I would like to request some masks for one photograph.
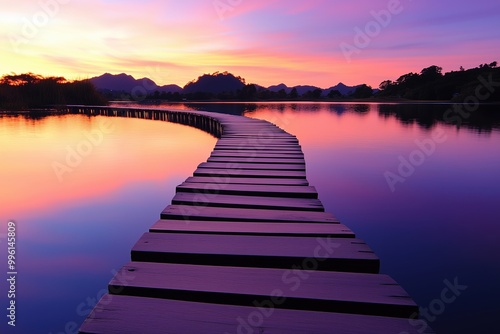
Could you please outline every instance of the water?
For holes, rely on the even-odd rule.
[[[7,287],[3,277],[0,285],[1,333],[74,333],[105,289],[114,272],[130,260],[130,249],[139,238],[157,220],[162,209],[168,205],[175,192],[175,187],[187,178],[201,161],[207,159],[217,139],[196,129],[176,124],[133,119],[94,117],[69,115],[30,120],[24,117],[0,117],[0,155],[2,159],[0,170],[1,199],[0,214],[0,233],[7,232],[6,223],[13,219],[17,225],[17,321],[15,330],[6,325]],[[1,250],[0,267],[5,275],[6,240],[3,234],[0,243]],[[71,173],[62,167],[54,169],[58,163],[70,167]],[[85,152],[80,161],[74,152]]]
[[[444,121],[448,105],[308,104],[276,104],[203,104],[175,105],[174,108],[215,110],[267,119],[298,136],[306,156],[308,179],[317,189],[324,206],[370,245],[381,259],[382,271],[396,279],[422,307],[429,308],[428,323],[439,333],[497,333],[495,317],[499,312],[497,283],[500,277],[500,230],[498,226],[500,190],[500,137],[499,106],[488,106],[452,125]],[[133,119],[74,116],[52,117],[44,118],[0,117],[1,195],[1,234],[8,219],[15,219],[18,226],[19,275],[18,280],[18,327],[15,333],[49,333],[72,332],[73,324],[77,328],[112,276],[112,271],[127,263],[131,246],[156,220],[159,213],[174,195],[175,187],[191,174],[198,163],[205,160],[216,140],[197,130],[174,124]],[[71,148],[84,150],[90,137],[98,144],[86,148],[91,152],[79,162],[76,158],[71,172],[54,168],[54,162],[64,163]],[[447,304],[441,299],[447,281],[468,287]]]

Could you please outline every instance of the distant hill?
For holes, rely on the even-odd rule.
[[[193,81],[190,82],[184,86],[183,92],[184,94],[197,93],[221,94],[222,93],[236,92],[243,89],[245,86],[245,80],[240,77],[237,77],[230,73],[226,72],[221,73],[217,72],[213,74],[206,74]]]
[[[325,95],[329,93],[330,91],[334,90],[338,90],[342,95],[347,96],[352,94],[355,92],[357,88],[361,87],[363,85],[351,86],[347,86],[341,82],[334,86],[329,88],[325,90],[324,91],[324,95]]]
[[[120,99],[125,98],[137,100],[154,99],[182,100],[184,98],[191,100],[208,100],[212,99],[229,100],[255,100],[312,99],[325,98],[333,91],[339,91],[332,96],[345,97],[352,95],[360,85],[356,86],[348,86],[341,83],[326,89],[308,85],[301,85],[290,87],[283,83],[265,88],[257,84],[246,85],[245,79],[227,72],[216,72],[212,74],[205,74],[188,83],[182,88],[176,85],[159,86],[152,80],[148,78],[137,79],[124,73],[115,75],[108,73],[89,79],[99,91],[105,94],[108,99]]]
[[[286,85],[282,83],[281,84],[272,86],[269,86],[267,89],[272,92],[279,92],[280,90],[284,90],[288,95],[292,91],[293,87],[289,87]]]
[[[106,73],[98,77],[91,78],[90,80],[98,90],[131,92],[135,89],[142,87],[149,92],[157,91],[161,92],[182,93],[182,88],[177,85],[171,84],[173,85],[158,86],[155,82],[148,78],[135,79],[135,78],[124,73],[116,75]]]
[[[313,86],[302,85],[290,87],[282,83],[281,84],[268,87],[267,89],[273,92],[278,92],[283,89],[287,94],[290,94],[294,87],[299,95],[299,96],[303,95],[310,91],[314,91],[316,89],[322,89],[322,96],[326,96],[330,91],[334,90],[338,90],[342,95],[346,96],[350,95],[355,92],[356,89],[362,85],[352,86],[346,86],[345,84],[341,83],[326,89],[323,89],[319,87]]]

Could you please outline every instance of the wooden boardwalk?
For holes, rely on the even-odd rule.
[[[315,189],[306,179],[305,160],[297,138],[266,121],[216,113],[154,110],[81,107],[67,107],[66,112],[163,120],[189,125],[211,133],[219,139],[207,162],[203,162],[185,182],[178,186],[172,202],[160,214],[160,219],[137,241],[131,252],[131,261],[119,271],[109,284],[109,293],[102,298],[80,328],[80,333],[358,333],[431,333],[430,329],[423,331],[421,326],[412,326],[411,320],[418,312],[418,307],[401,287],[390,277],[379,273],[379,259],[367,245],[330,213],[326,213]]]

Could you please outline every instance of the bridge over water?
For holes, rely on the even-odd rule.
[[[430,329],[417,320],[418,306],[391,277],[379,273],[380,261],[374,252],[347,227],[339,222],[332,214],[325,211],[316,191],[307,181],[305,159],[297,138],[267,121],[211,112],[97,107],[67,106],[61,112],[118,117],[132,117],[185,124],[205,131],[219,138],[208,160],[200,164],[191,177],[177,187],[175,196],[148,232],[141,236],[131,251],[131,261],[120,270],[108,285],[109,293],[102,298],[80,328],[80,333],[349,333],[431,333]]]

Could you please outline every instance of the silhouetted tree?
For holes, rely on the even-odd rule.
[[[17,75],[16,74],[3,76],[0,80],[0,108],[13,110],[27,108],[39,108],[62,104],[84,104],[103,105],[107,104],[106,99],[100,94],[96,90],[89,80],[68,82],[64,77],[45,77],[31,73]]]
[[[239,97],[241,100],[252,101],[256,99],[257,97],[257,89],[255,85],[254,84],[250,84],[244,86],[239,93]]]
[[[322,91],[323,92],[321,89],[318,88],[314,90],[313,89],[312,96],[315,99],[320,99],[322,95]]]
[[[373,89],[369,86],[365,84],[363,84],[357,88],[353,94],[353,97],[356,98],[368,98],[372,96],[373,94]]]
[[[391,80],[386,80],[382,82],[381,82],[379,86],[379,89],[383,91],[384,90],[390,89],[394,84]]]
[[[284,89],[280,89],[277,94],[277,97],[280,99],[286,99],[288,95],[287,94],[285,90]]]
[[[434,65],[429,67],[425,68],[421,71],[420,78],[421,78],[423,82],[428,82],[433,81],[442,77],[442,67],[439,67]]]
[[[290,98],[293,99],[297,99],[299,96],[298,92],[295,86],[290,93]]]
[[[337,98],[342,97],[342,95],[340,91],[338,90],[332,90],[328,93],[327,97],[333,99],[333,98]]]
[[[494,83],[500,81],[500,70],[496,61],[489,64],[482,64],[475,68],[466,70],[462,67],[457,71],[450,72],[443,75],[441,67],[434,65],[423,69],[420,74],[410,73],[401,76],[394,82],[387,80],[380,84],[381,89],[376,96],[387,97],[401,97],[409,99],[424,100],[452,100],[458,103],[471,96],[476,96],[476,88],[483,84],[479,79],[480,77],[487,78]],[[497,89],[479,102],[496,101],[500,100],[500,89]]]

